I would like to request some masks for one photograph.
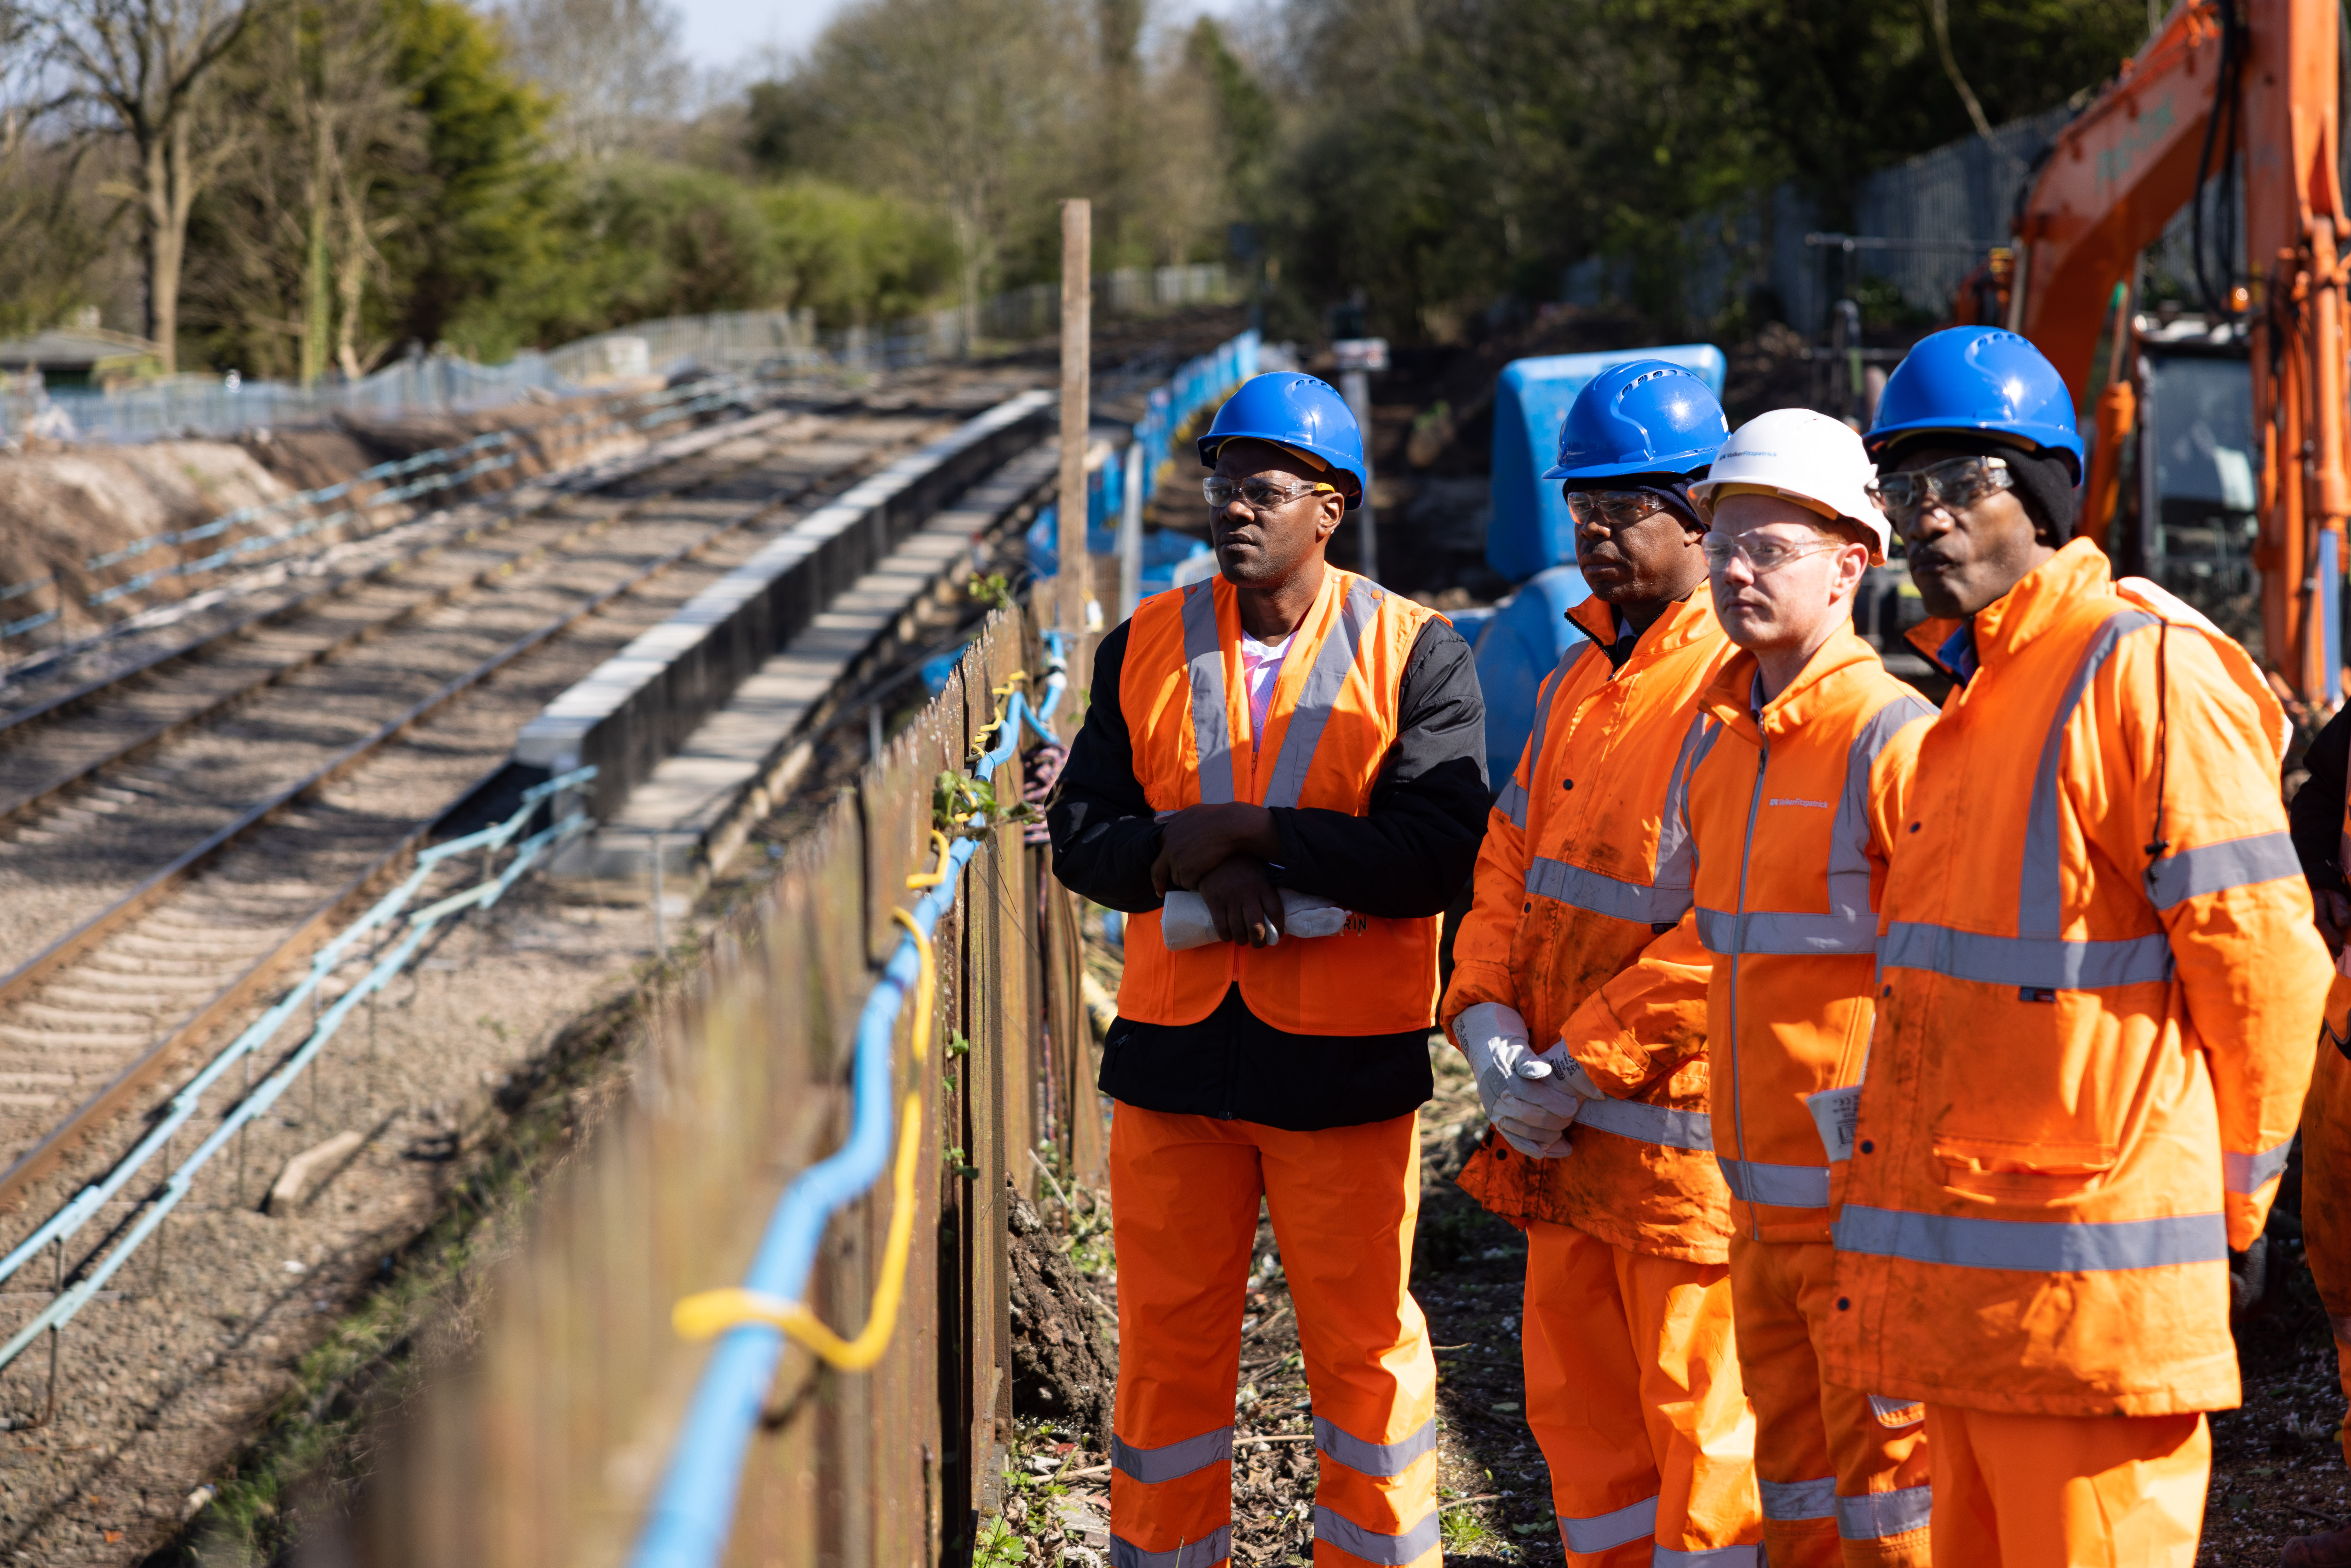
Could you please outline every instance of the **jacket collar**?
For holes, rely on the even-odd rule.
[[[2109,560],[2091,539],[2076,538],[2012,587],[2010,591],[1970,619],[1933,618],[1910,629],[1906,638],[1917,651],[1957,677],[1962,674],[1942,652],[1955,634],[1963,630],[1970,632],[1978,672],[1994,669],[2055,628],[2085,601],[2112,595],[2113,580]]]
[[[1639,635],[1626,667],[1722,633],[1711,609],[1710,582],[1702,580],[1686,599],[1669,604],[1663,614]],[[1593,595],[1567,611],[1567,618],[1595,643],[1613,643],[1618,639],[1614,607]]]
[[[1760,729],[1750,704],[1760,664],[1752,653],[1741,649],[1719,670],[1700,698],[1705,708],[1724,724],[1751,740],[1791,733],[1812,722],[1832,705],[1831,686],[1846,670],[1880,664],[1876,651],[1844,622],[1829,636],[1787,688],[1771,700],[1761,711]]]

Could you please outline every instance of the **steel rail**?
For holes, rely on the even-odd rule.
[[[47,699],[0,716],[0,740],[26,726],[65,715],[141,676],[148,675],[278,622],[291,619],[344,594],[412,569],[439,554],[498,535],[568,500],[596,492],[666,465],[687,463],[702,454],[699,448],[607,475],[581,489],[558,484],[526,506],[511,507],[453,533],[438,537],[370,567],[345,574],[284,601],[256,611],[215,630],[181,643]],[[400,612],[392,620],[375,622],[309,656],[299,656],[284,669],[291,671],[332,656],[400,618]],[[609,528],[644,508],[675,497],[676,489],[663,489],[639,498],[584,528]],[[20,814],[39,798],[32,797],[0,808],[0,822]],[[758,413],[703,429],[715,430],[729,423],[749,423],[766,416]],[[110,755],[84,772],[125,759],[125,752]],[[579,530],[555,542],[555,548],[568,548],[582,536]],[[713,484],[758,461],[755,457],[719,475]],[[266,680],[230,696],[228,701],[269,683]]]
[[[760,502],[663,556],[626,580],[585,599],[488,656],[299,779],[225,824],[108,908],[51,943],[49,946],[0,979],[0,1004],[14,1000],[103,939],[228,846],[512,662],[617,600],[633,592],[789,501],[771,498]]]
[[[0,1005],[24,996],[157,903],[234,843],[498,670],[586,618],[700,554],[720,540],[828,481],[829,476],[783,495],[764,499],[667,554],[629,579],[583,601],[466,671],[298,780],[239,816],[116,902],[0,980]],[[63,1118],[0,1175],[0,1209],[16,1206],[28,1188],[54,1171],[74,1146],[118,1113],[183,1055],[251,1001],[347,908],[381,883],[432,830],[430,821],[416,828],[327,900],[292,933],[120,1072],[94,1096]],[[507,766],[503,760],[455,798],[465,799]]]
[[[576,810],[521,842],[505,871],[413,913],[405,908],[437,862],[477,846],[492,853],[513,839],[547,798],[582,780],[577,773],[528,790],[518,810],[506,821],[423,852],[413,875],[319,953],[311,975],[234,1041],[172,1099],[148,1134],[99,1182],[84,1189],[0,1261],[0,1279],[12,1275],[45,1247],[74,1236],[196,1113],[202,1094],[219,1082],[233,1063],[259,1053],[344,960],[360,937],[405,917],[409,929],[390,953],[371,960],[363,975],[318,1017],[300,1047],[233,1105],[215,1128],[145,1202],[145,1211],[96,1268],[64,1289],[0,1348],[0,1368],[11,1362],[44,1333],[64,1327],[102,1289],[193,1188],[193,1177],[246,1125],[265,1113],[319,1056],[361,1001],[380,992],[412,959],[442,922],[469,907],[490,907],[547,852],[586,830],[588,819]]]
[[[488,585],[493,580],[605,533],[638,513],[702,485],[658,490],[558,537],[515,552],[312,649],[294,654],[242,685],[185,712],[14,800],[0,802],[0,825],[23,818],[66,791],[225,713],[288,678],[404,625],[417,615],[445,605]],[[0,740],[18,723],[54,716],[59,704],[86,702],[135,676],[204,651],[266,621],[284,619],[362,580],[392,576],[435,555],[501,530],[529,512],[520,510],[493,528],[477,526],[456,537],[434,541],[395,560],[350,576],[294,601],[265,611],[206,638],[183,644],[155,660],[61,695],[51,703],[0,721]],[[769,505],[789,505],[843,476],[837,471],[810,477],[769,497]],[[761,461],[755,455],[710,477],[703,485],[717,485]],[[551,497],[530,510],[545,510],[561,497]],[[670,461],[684,464],[698,454],[689,453]]]

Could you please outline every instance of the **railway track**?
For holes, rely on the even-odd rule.
[[[856,412],[789,417],[690,459],[687,471],[640,475],[631,493],[580,498],[501,530],[497,537],[444,543],[262,627],[239,626],[168,663],[0,730],[0,952],[20,956],[0,981],[0,1201],[14,1202],[195,1043],[252,1004],[329,924],[397,866],[434,819],[504,765],[516,729],[551,695],[802,513],[893,455],[952,424],[954,415]]]

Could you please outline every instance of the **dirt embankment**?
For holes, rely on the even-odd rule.
[[[257,432],[235,441],[188,439],[120,444],[39,443],[22,452],[0,454],[0,623],[57,611],[59,616],[34,638],[42,644],[88,634],[123,616],[216,585],[218,570],[172,575],[169,569],[200,561],[226,547],[349,508],[350,517],[281,545],[250,552],[237,566],[271,559],[273,550],[305,549],[377,529],[456,501],[496,493],[549,470],[643,445],[645,434],[616,424],[602,412],[616,394],[609,389],[592,397],[512,403],[493,410],[385,422],[345,420],[328,426]],[[161,534],[193,529],[231,512],[340,483],[382,463],[404,459],[501,430],[515,431],[517,441],[458,460],[513,458],[453,486],[397,502],[379,499],[401,476],[369,482],[326,506],[289,507],[261,520],[185,544],[158,544],[118,563],[90,564]],[[135,591],[98,606],[89,602],[108,589],[162,570]]]

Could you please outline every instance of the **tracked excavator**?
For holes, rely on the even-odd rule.
[[[2097,538],[2122,568],[2155,575],[2218,615],[2258,646],[2278,685],[2317,715],[2343,701],[2342,586],[2351,479],[2346,473],[2346,224],[2339,139],[2342,17],[2337,0],[2181,0],[2137,58],[2057,136],[2019,204],[2007,324],[2034,341],[2066,378],[2095,445],[2077,531]],[[2143,254],[2187,208],[2199,312],[2168,319],[2133,310]]]

